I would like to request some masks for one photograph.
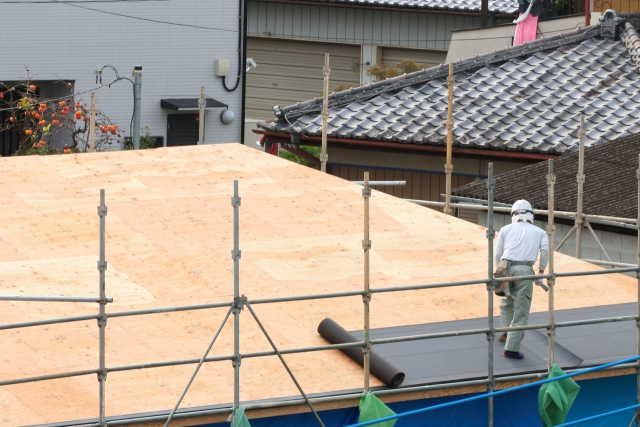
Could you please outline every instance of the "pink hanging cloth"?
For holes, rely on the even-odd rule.
[[[533,16],[530,12],[527,17],[523,21],[518,23],[516,29],[513,44],[514,47],[523,43],[532,41],[536,39],[537,31],[538,16]]]

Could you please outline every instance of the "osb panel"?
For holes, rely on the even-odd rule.
[[[232,241],[233,212],[230,203],[234,178],[240,181],[241,292],[251,298],[314,294],[362,289],[363,272],[361,186],[236,144],[91,154],[0,159],[0,196],[0,295],[97,295],[98,216],[99,188],[107,190],[107,295],[115,299],[108,312],[229,301],[233,296]],[[486,237],[482,227],[374,191],[371,201],[371,286],[382,287],[472,279],[486,276]],[[107,327],[107,365],[112,366],[200,357],[227,311],[219,309],[109,319]],[[0,379],[8,379],[96,368],[98,353],[96,321],[0,331]],[[0,391],[0,424],[13,426],[97,417],[97,383],[95,375],[2,387]],[[484,285],[465,287],[374,295],[372,303],[372,328],[387,327],[486,316],[487,293]],[[362,298],[355,297],[254,306],[256,312],[280,349],[327,344],[315,331],[320,320],[330,316],[349,329],[362,328]],[[131,414],[171,409],[189,377],[194,365],[109,373],[107,381],[107,415]],[[339,351],[289,355],[285,357],[307,394],[361,388],[362,370]],[[624,275],[558,279],[556,307],[562,309],[635,301],[636,281]],[[253,400],[299,394],[275,357],[242,360],[241,400]],[[183,408],[231,402],[233,378],[231,362],[205,364],[186,397]],[[96,313],[97,307],[90,304],[0,302],[0,324]],[[242,352],[269,350],[269,346],[246,309],[241,316]],[[233,322],[228,322],[210,355],[231,355]],[[558,271],[598,269],[586,263],[557,254]],[[536,287],[533,311],[546,311],[548,297]]]

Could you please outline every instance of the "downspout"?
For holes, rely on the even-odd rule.
[[[242,51],[242,61],[240,65],[242,66],[242,85],[241,118],[241,128],[240,143],[244,145],[245,133],[245,127],[246,87],[246,77],[247,73],[246,68],[247,44],[247,26],[248,4],[248,0],[239,0],[243,5],[243,10],[242,36],[243,40]]]

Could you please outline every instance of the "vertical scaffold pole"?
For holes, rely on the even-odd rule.
[[[325,61],[323,69],[323,75],[324,79],[323,84],[323,96],[322,119],[322,128],[321,151],[320,157],[321,165],[321,171],[326,173],[326,162],[328,161],[327,146],[327,137],[328,115],[328,103],[329,81],[330,72],[329,61],[329,54],[325,52]]]
[[[638,182],[638,216],[636,223],[638,234],[638,239],[637,246],[638,252],[637,265],[640,266],[640,154],[638,160],[637,178]],[[636,272],[638,283],[638,291],[637,314],[638,318],[636,319],[637,333],[637,344],[638,354],[640,357],[640,272]],[[636,369],[637,383],[637,403],[640,404],[640,363]],[[640,408],[636,410],[636,425],[640,427]]]
[[[369,332],[370,326],[370,303],[371,299],[370,284],[370,277],[369,252],[371,248],[371,242],[369,238],[369,205],[371,194],[371,190],[369,184],[369,172],[364,172],[364,186],[362,192],[364,200],[364,238],[362,242],[362,246],[364,251],[364,293],[363,297],[364,309],[364,345],[363,349],[364,359],[364,392],[369,392],[370,384],[370,354],[371,348]]]
[[[575,220],[576,230],[576,258],[581,259],[582,232],[584,225],[584,220],[582,216],[583,210],[583,189],[585,180],[584,169],[584,142],[586,134],[584,124],[584,115],[581,115],[579,133],[579,159],[577,179],[578,188],[576,218]]]
[[[548,322],[549,326],[547,330],[548,340],[548,369],[549,373],[554,363],[554,343],[555,331],[554,308],[554,295],[555,285],[554,262],[555,243],[554,240],[555,233],[554,214],[554,202],[555,194],[554,189],[556,177],[553,168],[553,160],[549,160],[547,177],[548,193],[548,221],[547,230],[549,250],[548,259],[548,273],[551,277],[547,280],[548,286]]]
[[[239,248],[239,207],[241,203],[241,199],[238,195],[238,181],[234,179],[234,197],[231,199],[234,212],[234,245],[232,253],[232,258],[234,262],[234,308],[233,312],[234,316],[234,358],[232,363],[234,368],[234,410],[239,408],[240,398],[240,363],[241,365],[239,344],[240,338],[240,328],[239,324],[240,314],[243,304],[240,297],[239,290],[239,261],[241,257],[241,252]]]
[[[493,175],[493,164],[489,162],[488,169],[488,178],[487,182],[488,196],[488,220],[487,225],[488,255],[488,275],[489,281],[487,285],[488,299],[488,326],[489,332],[487,333],[488,347],[488,379],[487,390],[490,394],[495,389],[494,372],[494,341],[495,337],[493,309],[493,292],[495,287],[494,274],[494,249],[493,245],[495,233],[494,232],[494,216],[493,205],[495,182]],[[488,397],[488,426],[493,427],[493,397]]]
[[[450,206],[451,194],[451,175],[453,170],[452,159],[452,142],[453,120],[452,115],[453,111],[453,88],[454,84],[453,69],[453,63],[449,63],[449,74],[447,78],[448,92],[448,103],[446,127],[447,131],[446,163],[445,165],[446,183],[446,188],[444,213],[450,215],[452,214],[452,210]]]
[[[99,232],[100,235],[99,240],[99,259],[97,268],[99,272],[99,317],[97,322],[99,329],[99,371],[98,375],[99,387],[99,423],[101,427],[106,427],[105,414],[105,389],[107,373],[105,359],[105,330],[107,321],[106,312],[106,289],[105,272],[107,268],[107,264],[105,258],[105,218],[107,214],[107,208],[105,204],[105,189],[100,189],[100,204],[98,208],[98,215],[100,219]]]

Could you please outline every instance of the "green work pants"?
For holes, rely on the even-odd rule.
[[[531,305],[533,289],[533,280],[519,280],[510,282],[511,295],[502,298],[500,302],[501,318],[501,322],[503,327],[523,326],[527,325]],[[516,352],[520,350],[521,342],[524,336],[524,331],[513,331],[508,333],[505,350]],[[509,267],[508,276],[512,277],[517,276],[525,276],[534,275],[533,268],[523,265],[518,265]]]

